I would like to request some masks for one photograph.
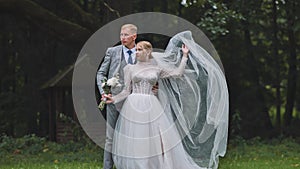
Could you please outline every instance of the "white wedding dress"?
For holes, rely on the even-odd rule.
[[[126,99],[120,112],[120,115],[116,124],[113,141],[113,159],[117,169],[201,169],[185,151],[176,127],[171,119],[164,111],[164,106],[152,92],[152,86],[156,84],[159,78],[180,78],[183,73],[186,64],[187,58],[183,57],[178,69],[167,70],[159,67],[148,62],[139,62],[135,65],[127,65],[124,69],[125,88],[121,93],[113,97],[116,103]]]
[[[195,42],[190,31],[185,31],[179,33],[172,37],[163,53],[153,52],[152,54],[155,64],[148,62],[139,62],[135,65],[127,65],[124,69],[124,80],[125,84],[124,89],[121,93],[113,97],[116,103],[126,99],[120,111],[119,117],[115,127],[112,150],[114,163],[118,169],[199,169],[203,168],[212,169],[218,169],[219,157],[225,155],[227,146],[229,103],[229,98],[225,75],[222,69],[222,65],[218,63],[218,59],[214,59],[217,55],[216,51],[208,46],[209,52]],[[188,60],[182,56],[181,45],[184,44],[189,48]],[[152,92],[152,86],[158,82],[159,86],[158,96],[154,96]],[[204,44],[209,42],[202,37]]]

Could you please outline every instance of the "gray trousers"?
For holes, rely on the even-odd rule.
[[[119,114],[114,104],[108,104],[106,108],[107,108],[107,112],[106,119],[107,117],[106,128],[106,137],[104,153],[103,164],[103,169],[112,169],[114,164],[112,157],[112,148],[114,132],[115,127]]]

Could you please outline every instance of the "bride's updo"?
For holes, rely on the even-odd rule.
[[[150,42],[146,41],[141,41],[136,44],[142,46],[142,48],[147,50],[150,51],[149,59],[150,57],[150,59],[153,58],[151,53],[152,53],[153,47],[152,49],[152,44]]]

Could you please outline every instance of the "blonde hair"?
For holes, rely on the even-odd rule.
[[[131,33],[136,34],[137,34],[137,26],[136,26],[132,24],[124,24],[121,28],[121,30],[124,29],[128,28],[129,29]]]
[[[137,43],[137,45],[141,45],[143,49],[149,50],[150,52],[149,58],[151,58],[149,59],[153,58],[152,54],[151,53],[153,49],[152,44],[150,42],[146,41],[141,41]]]

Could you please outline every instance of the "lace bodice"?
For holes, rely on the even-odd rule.
[[[187,58],[183,57],[181,62],[178,68],[174,69],[168,69],[168,70],[160,68],[159,66],[154,65],[149,62],[139,62],[135,65],[128,65],[124,67],[124,80],[125,84],[124,88],[122,92],[115,96],[113,96],[114,103],[117,103],[121,101],[126,98],[129,94],[134,93],[142,94],[153,95],[152,89],[159,79],[159,78],[180,77],[183,73],[186,64]]]

